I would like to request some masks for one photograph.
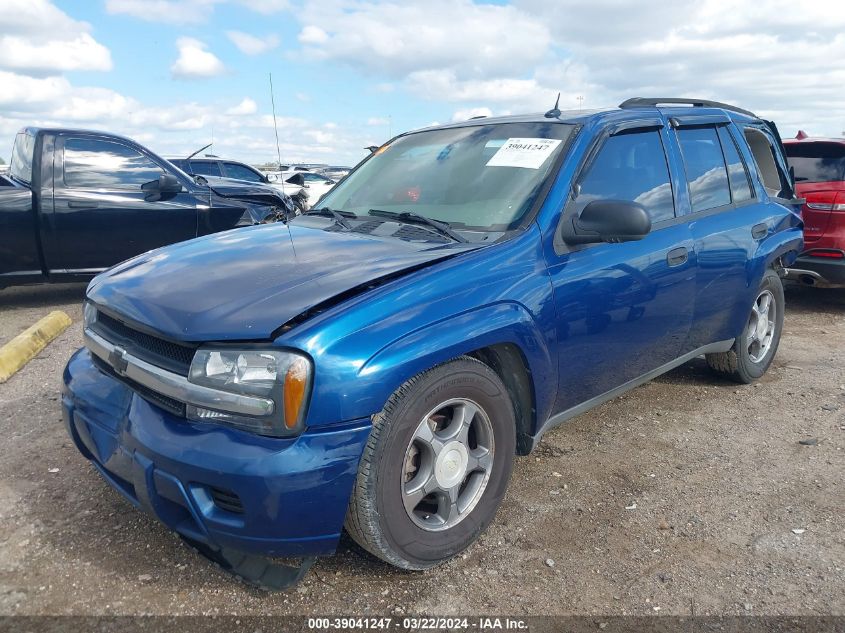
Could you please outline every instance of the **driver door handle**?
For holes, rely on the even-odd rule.
[[[688,259],[689,250],[685,247],[677,247],[669,251],[667,255],[667,261],[670,266],[676,266],[684,264]]]

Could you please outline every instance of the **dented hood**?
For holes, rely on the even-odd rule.
[[[450,257],[474,246],[461,244],[412,243],[393,238],[379,238],[353,233],[331,232],[315,228],[272,224],[227,231],[152,251],[127,261],[99,275],[89,286],[88,298],[113,313],[153,330],[170,339],[190,341],[257,340],[269,339],[275,330],[306,310],[369,282]]]

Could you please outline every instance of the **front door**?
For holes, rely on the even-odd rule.
[[[45,258],[51,274],[88,273],[107,268],[133,256],[161,246],[193,238],[197,235],[197,198],[187,190],[155,200],[140,188],[142,184],[158,179],[165,171],[164,167],[135,147],[117,140],[81,135],[67,135],[57,139],[54,158],[54,184],[53,209],[46,219],[45,234]]]
[[[547,255],[557,313],[558,352],[560,381],[556,412],[564,412],[604,395],[676,359],[690,329],[694,300],[696,257],[691,234],[686,223],[676,219],[674,197],[664,147],[668,139],[662,126],[653,125],[650,129],[630,129],[607,138],[577,180],[576,195],[564,208],[562,221],[569,221],[592,200],[604,199],[634,201],[643,205],[651,217],[653,231],[640,241],[569,247],[555,239],[554,252]]]

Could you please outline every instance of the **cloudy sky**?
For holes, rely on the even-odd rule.
[[[257,163],[275,157],[268,74],[272,71],[283,160],[354,164],[364,155],[363,146],[384,141],[392,133],[481,114],[547,110],[560,90],[562,108],[614,106],[629,96],[693,96],[731,102],[775,119],[786,137],[801,128],[815,135],[842,135],[845,123],[845,4],[841,0],[805,2],[790,0],[678,0],[656,3],[621,0],[514,0],[507,2],[456,0],[389,1],[307,0],[3,0],[0,16],[0,136],[0,156],[7,160],[15,131],[24,125],[56,124],[106,129],[136,138],[161,154],[184,155],[213,140],[215,153]]]

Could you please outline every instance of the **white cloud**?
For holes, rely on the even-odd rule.
[[[302,44],[318,45],[326,43],[329,39],[328,34],[320,27],[312,25],[306,25],[299,34],[298,39]]]
[[[82,33],[72,39],[62,40],[38,40],[8,35],[0,37],[0,67],[37,73],[82,70],[107,71],[113,67],[109,50],[97,42],[89,33]]]
[[[228,109],[225,114],[232,116],[240,116],[252,114],[255,114],[258,110],[256,102],[250,98],[244,98],[238,105]]]
[[[290,9],[290,2],[287,0],[240,0],[240,3],[250,9],[258,13],[266,15],[276,13]]]
[[[207,78],[223,74],[226,69],[222,62],[212,53],[206,50],[207,46],[201,41],[191,38],[184,37],[177,40],[177,46],[179,53],[179,57],[171,67],[171,72],[174,77],[186,79]]]
[[[62,96],[70,92],[70,84],[64,77],[55,77],[37,78],[20,75],[10,72],[0,71],[0,84],[3,88],[0,92],[0,103],[6,115],[16,111],[26,111],[34,104],[52,105],[60,100]]]
[[[108,13],[128,15],[143,20],[164,24],[196,24],[206,22],[214,6],[225,0],[106,0],[105,6]]]
[[[5,0],[2,5],[3,18],[0,22],[0,67],[35,74],[43,75],[70,70],[86,70],[105,71],[113,68],[109,50],[90,35],[91,28],[88,23],[75,20],[46,0]]]
[[[455,122],[464,121],[472,118],[481,116],[488,117],[493,114],[490,108],[486,107],[475,107],[473,108],[465,109],[456,111],[452,116],[452,121]]]
[[[521,73],[547,55],[551,40],[546,23],[511,6],[479,5],[467,0],[430,0],[424,3],[390,2],[309,2],[301,12],[302,28],[299,38],[307,55],[314,59],[348,64],[368,72],[398,78],[415,71],[449,69],[462,78]]]
[[[367,120],[367,125],[372,126],[386,126],[390,124],[390,119],[383,117],[372,117]]]
[[[411,73],[406,80],[406,87],[414,93],[425,98],[449,101],[525,101],[537,98],[542,91],[535,79],[523,79],[501,78],[459,80],[452,70],[430,70]]]
[[[249,55],[258,55],[269,51],[277,47],[280,42],[278,36],[272,34],[262,37],[258,37],[251,34],[239,31],[227,31],[226,35],[233,44],[243,53]]]

